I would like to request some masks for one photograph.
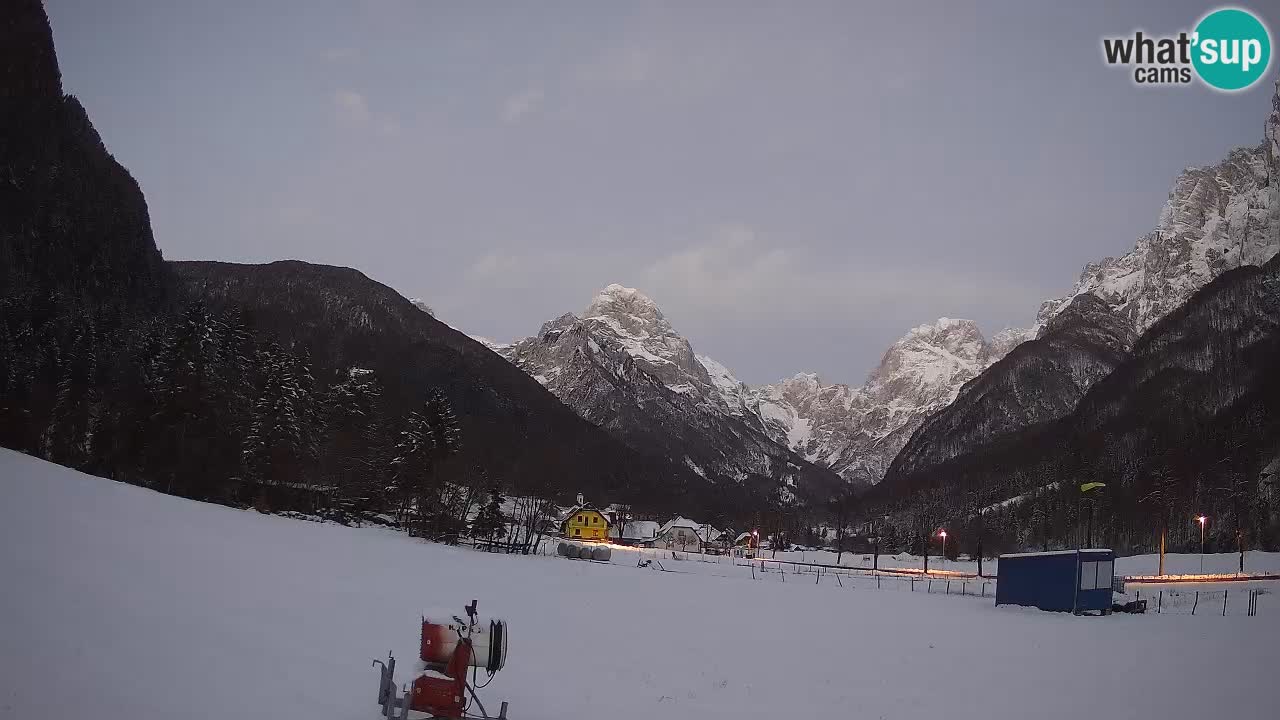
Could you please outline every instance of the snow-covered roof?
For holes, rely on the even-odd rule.
[[[697,533],[700,531],[701,525],[695,521],[680,516],[676,516],[662,525],[659,531],[659,535],[665,534],[673,528],[680,527],[690,529]]]
[[[624,523],[622,529],[623,534],[619,535],[619,524],[612,525],[609,530],[609,536],[629,540],[650,540],[656,538],[660,529],[660,524],[654,521],[638,520],[629,520]]]
[[[590,505],[575,505],[570,508],[560,516],[560,521],[565,522],[576,513],[586,511],[595,512],[608,519],[602,511]]]
[[[1109,553],[1113,550],[1102,548],[1081,548],[1081,549],[1018,553],[1001,554],[999,558],[1013,558],[1062,555],[1070,555],[1078,553]]]

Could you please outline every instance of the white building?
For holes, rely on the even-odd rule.
[[[628,545],[642,545],[651,543],[657,538],[661,525],[655,521],[639,520],[631,520],[620,523],[615,522],[609,529],[609,538],[621,544]]]
[[[660,527],[652,546],[656,548],[696,552],[701,551],[702,539],[700,535],[701,524],[678,515]]]

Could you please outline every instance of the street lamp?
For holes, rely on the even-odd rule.
[[[1200,561],[1200,572],[1202,576],[1204,573],[1204,558],[1205,536],[1205,527],[1207,516],[1201,515],[1196,518],[1200,525],[1201,546]]]
[[[943,530],[940,530],[939,534],[942,541],[942,555],[941,560],[943,569],[945,569],[946,553],[946,542],[947,534],[944,528]]]

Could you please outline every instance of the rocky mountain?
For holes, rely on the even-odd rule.
[[[355,270],[293,261],[282,261],[261,265],[208,262],[171,262],[184,291],[216,311],[233,310],[248,318],[259,333],[306,355],[315,373],[322,377],[356,366],[377,373],[390,414],[413,411],[433,389],[441,391],[457,414],[461,435],[460,463],[514,488],[536,489],[566,499],[581,491],[595,498],[643,503],[664,502],[671,509],[688,504],[706,508],[705,481],[689,469],[647,452],[635,452],[574,413],[538,384],[474,340],[432,317],[416,304]]]
[[[1048,320],[1036,339],[1022,343],[962,387],[954,401],[928,416],[893,460],[885,478],[887,482],[948,460],[1005,434],[1069,414],[1092,385],[1108,375],[1127,358],[1135,338],[1129,321],[1092,294],[1077,295],[1068,307]]]
[[[151,232],[147,204],[136,182],[108,151],[78,99],[64,94],[50,27],[41,0],[11,0],[0,13],[0,444],[64,462],[86,462],[89,451],[76,435],[92,430],[104,418],[86,399],[101,392],[98,384],[133,324],[167,308],[169,277]]]
[[[1150,552],[1161,536],[1162,518],[1175,520],[1168,525],[1170,547],[1191,549],[1198,540],[1191,518],[1204,513],[1216,520],[1209,539],[1220,547],[1270,548],[1280,546],[1280,492],[1272,475],[1280,453],[1280,321],[1280,256],[1260,267],[1246,266],[1225,272],[1150,327],[1113,371],[1090,386],[1074,409],[1057,419],[1029,424],[913,472],[886,479],[864,499],[877,509],[907,519],[910,533],[945,525],[963,546],[981,535],[989,549],[1070,547],[1082,541],[1080,481],[1101,480],[1108,484],[1095,503],[1095,541],[1121,552]],[[1006,363],[1056,334],[1052,329],[1044,337],[1013,350]],[[997,362],[992,374],[1009,378],[1018,370]],[[945,429],[953,431],[964,419],[947,410]],[[959,403],[983,388],[977,383],[962,394]]]
[[[1256,147],[1235,149],[1218,165],[1187,169],[1177,178],[1155,228],[1140,239],[1130,253],[1086,265],[1075,287],[1064,297],[1044,303],[1037,316],[1040,326],[1070,304],[1072,298],[1086,293],[1096,295],[1130,321],[1138,334],[1144,331],[1218,275],[1236,267],[1264,264],[1280,250],[1280,81],[1277,81],[1272,111],[1265,124],[1264,141]]]
[[[1027,336],[1024,330],[1004,330],[988,342],[973,321],[942,318],[934,323],[917,326],[892,345],[862,387],[823,383],[816,375],[805,373],[752,391],[745,403],[773,436],[811,461],[830,467],[848,480],[863,483],[878,483],[899,451],[924,419],[953,402],[961,387]]]
[[[147,205],[136,182],[108,151],[77,98],[64,94],[47,18],[40,0],[7,1],[0,25],[0,191],[0,288],[9,298],[44,298],[55,303],[82,303],[114,313],[126,313],[161,301],[167,281],[163,261],[151,232]]]
[[[501,349],[503,355],[587,419],[612,433],[634,448],[644,448],[668,458],[723,488],[742,488],[756,496],[781,503],[826,497],[843,484],[835,474],[812,464],[773,439],[759,418],[746,410],[747,393],[721,365],[697,356],[688,340],[679,335],[654,302],[637,290],[614,284],[602,289],[581,316],[568,313],[544,324],[537,334]]]
[[[926,421],[894,462],[889,477],[895,481],[1000,438],[1006,434],[1070,413],[1093,384],[1105,377],[1125,359],[1133,340],[1219,275],[1237,267],[1265,264],[1280,248],[1280,94],[1278,81],[1262,145],[1233,150],[1223,162],[1211,167],[1188,169],[1176,180],[1154,230],[1142,238],[1128,254],[1087,265],[1073,290],[1065,297],[1043,303],[1038,316],[1036,341],[1022,345],[963,390],[954,404]]]
[[[814,374],[803,373],[771,385],[751,387],[739,381],[727,367],[709,357],[695,353],[690,342],[673,328],[652,300],[636,290],[612,284],[600,292],[581,316],[567,314],[545,324],[538,335],[508,346],[489,344],[589,419],[630,437],[634,443],[651,442],[704,473],[711,471],[734,478],[787,476],[810,463],[833,471],[850,483],[876,483],[922,420],[953,401],[960,388],[1029,334],[1023,330],[1006,330],[987,342],[973,321],[946,318],[915,328],[889,348],[863,387],[824,383]],[[708,457],[689,433],[702,433],[715,451]],[[682,428],[677,440],[651,426],[657,423],[668,428]]]

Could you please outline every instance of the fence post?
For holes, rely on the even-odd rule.
[[[1157,614],[1162,613],[1162,608],[1163,590],[1159,590]]]
[[[931,593],[932,584],[932,580],[931,577],[928,581],[927,589],[927,593]]]
[[[946,589],[945,594],[949,595],[950,589],[950,580],[946,580]]]
[[[1225,617],[1227,609],[1227,603],[1229,592],[1230,591],[1224,590],[1224,600],[1223,607],[1222,616]]]
[[[818,572],[815,575],[815,584],[819,584],[819,583],[821,576],[821,568],[818,568]]]
[[[1194,617],[1198,604],[1199,592],[1198,589],[1195,593],[1195,600],[1193,604],[1193,609],[1192,614]]]
[[[880,576],[876,573],[875,576],[877,584],[877,589],[880,589],[881,585],[880,584]]]

